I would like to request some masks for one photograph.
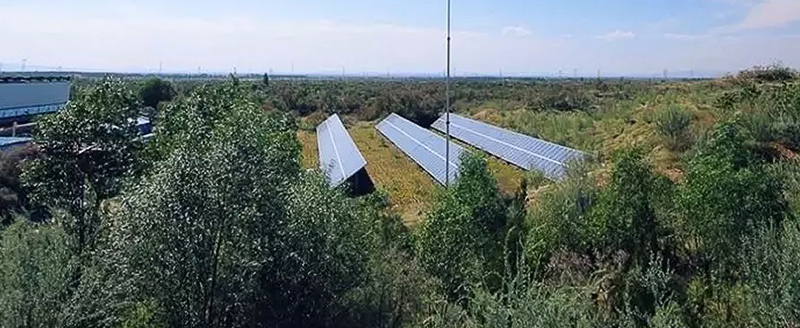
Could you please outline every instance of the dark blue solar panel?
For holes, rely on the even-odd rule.
[[[317,127],[317,133],[318,147],[320,159],[320,167],[327,177],[331,186],[336,187],[354,175],[360,170],[365,167],[366,162],[342,123],[338,115],[334,114]]]
[[[376,126],[378,130],[408,156],[417,163],[439,183],[445,184],[446,180],[445,166],[446,158],[446,139],[395,114],[392,114]],[[465,152],[463,148],[451,142],[450,147],[450,162],[449,181],[454,182],[457,178],[460,165],[460,155]]]
[[[582,152],[518,133],[500,128],[454,114],[450,114],[450,135],[524,169],[529,170],[538,170],[551,179],[562,179],[565,175],[565,167],[569,162],[582,160],[584,156]],[[446,131],[446,125],[444,115],[433,124],[433,128],[442,132]]]

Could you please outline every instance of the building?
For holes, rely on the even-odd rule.
[[[32,140],[32,138],[14,137],[0,137],[0,152],[4,152],[10,149],[29,144]]]
[[[0,77],[0,121],[8,122],[19,121],[25,121],[34,116],[60,111],[66,104],[69,99],[70,93],[70,79],[66,77]]]

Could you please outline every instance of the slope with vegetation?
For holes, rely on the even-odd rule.
[[[428,179],[408,160],[380,140],[369,123],[394,110],[425,124],[436,116],[436,84],[424,82],[244,82],[236,80],[177,88],[179,97],[156,106],[156,138],[142,144],[128,118],[147,110],[126,83],[108,79],[86,85],[64,112],[39,121],[35,154],[7,156],[8,188],[20,200],[7,207],[0,237],[0,326],[7,327],[747,327],[794,327],[800,325],[800,169],[795,154],[800,148],[800,81],[793,71],[772,72],[773,68],[755,70],[717,81],[653,83],[645,82],[460,82],[458,110],[490,122],[589,151],[596,160],[570,168],[569,179],[554,184],[530,173],[514,187],[503,187],[490,159],[477,153],[464,157],[459,180],[447,190],[386,180],[394,167],[411,181]],[[357,199],[328,188],[317,171],[302,169],[313,164],[310,131],[315,117],[341,111],[366,159],[396,165],[371,167],[380,190]],[[396,201],[422,194],[425,198],[414,227],[403,224]]]

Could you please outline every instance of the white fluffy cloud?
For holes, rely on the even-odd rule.
[[[508,26],[504,28],[503,27],[502,33],[504,36],[508,36],[523,37],[529,36],[533,33],[532,32],[526,28],[522,26]]]
[[[663,36],[665,39],[670,40],[688,41],[701,40],[711,38],[711,35],[707,34],[684,34],[668,33],[664,33]]]
[[[605,34],[596,36],[595,38],[605,40],[612,41],[626,39],[631,39],[635,37],[637,35],[633,32],[629,31],[616,30]]]

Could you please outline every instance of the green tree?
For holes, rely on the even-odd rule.
[[[78,253],[92,247],[99,222],[99,207],[103,201],[118,194],[125,178],[131,176],[136,170],[137,154],[141,147],[135,120],[138,113],[137,99],[120,80],[106,79],[82,92],[62,111],[55,115],[45,117],[40,121],[34,134],[34,142],[41,152],[41,156],[33,161],[23,174],[23,179],[34,204],[65,211],[69,214],[62,223],[66,231],[76,239],[75,248]]]
[[[352,203],[339,192],[328,188],[321,178],[300,171],[298,144],[294,125],[282,115],[264,113],[243,88],[227,84],[216,90],[205,89],[174,105],[171,111],[212,112],[231,109],[217,121],[190,126],[213,126],[212,133],[196,139],[196,129],[191,128],[163,136],[171,139],[169,153],[142,182],[122,197],[120,207],[112,216],[113,256],[120,262],[108,265],[111,270],[127,269],[116,274],[122,285],[132,285],[128,300],[118,305],[118,313],[131,303],[151,303],[160,305],[163,320],[174,326],[325,326],[336,321],[341,309],[340,300],[345,293],[361,283],[366,272],[365,239],[366,229]]]
[[[502,275],[502,245],[506,211],[503,201],[499,194],[496,182],[488,170],[486,159],[478,155],[467,154],[462,157],[459,177],[456,183],[444,194],[421,227],[418,238],[418,253],[423,267],[440,280],[445,293],[455,300],[467,293],[470,284],[481,282],[485,275],[496,277]]]
[[[162,102],[171,101],[175,98],[177,94],[172,84],[168,81],[157,78],[154,78],[144,81],[139,91],[139,97],[145,107],[158,108],[158,105]]]

